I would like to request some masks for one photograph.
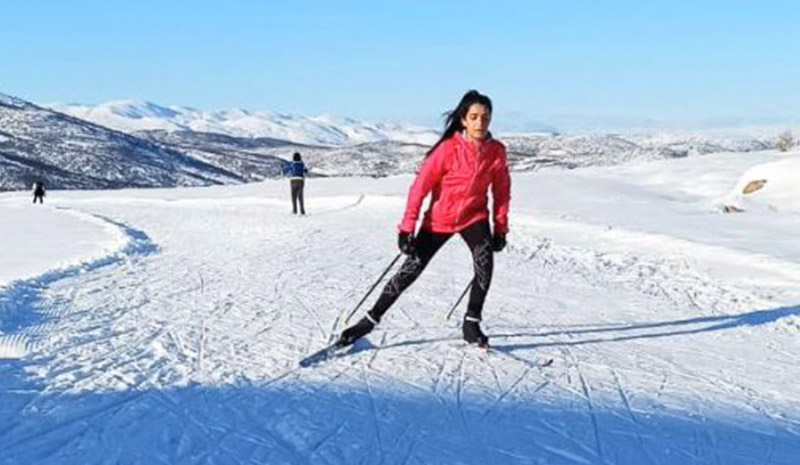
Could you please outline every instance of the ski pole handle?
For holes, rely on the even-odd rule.
[[[381,281],[403,254],[402,252],[396,256],[368,291],[366,294],[350,313],[347,316],[345,320],[346,325],[352,317]]]
[[[470,281],[456,302],[448,312],[445,317],[445,320],[448,321],[455,310],[463,299],[464,297],[471,288],[472,286],[472,281]]]

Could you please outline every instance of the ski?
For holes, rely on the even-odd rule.
[[[299,361],[299,367],[306,368],[353,353],[368,349],[373,347],[366,340],[360,339],[355,344],[342,346],[338,341],[331,344],[307,356]],[[526,364],[538,368],[546,368],[552,366],[554,362],[554,357],[545,357],[532,361],[523,358],[501,349],[488,345],[470,344],[460,344],[458,348],[471,348],[478,349],[490,355],[502,356],[525,363]]]
[[[546,368],[551,366],[554,362],[554,358],[550,357],[546,357],[548,358],[541,358],[536,360],[532,362],[526,362],[536,367],[537,368]],[[501,352],[502,353],[506,355],[508,355],[508,354]]]
[[[507,357],[534,367],[537,368],[546,368],[552,366],[554,362],[554,358],[549,356],[537,359],[533,361],[528,360],[513,354],[507,351],[489,346],[483,349],[488,353]]]
[[[330,345],[319,350],[300,360],[299,365],[304,368],[315,365],[340,356],[344,355],[349,352],[349,346],[340,346],[337,342]]]
[[[518,356],[502,348],[503,346],[496,347],[489,344],[468,343],[464,341],[462,341],[453,346],[455,349],[462,350],[470,349],[490,355],[497,356],[503,356],[516,361],[525,363],[527,365],[537,368],[543,368],[550,367],[554,362],[554,358],[549,356],[539,357],[535,360],[528,360]]]

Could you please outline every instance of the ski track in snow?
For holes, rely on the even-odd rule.
[[[484,316],[495,349],[485,352],[462,345],[458,317],[442,325],[442,317],[471,277],[468,252],[457,236],[446,245],[417,282],[398,301],[366,343],[350,354],[304,370],[296,362],[328,342],[343,314],[350,310],[395,253],[394,225],[401,203],[377,196],[313,199],[308,217],[293,217],[283,202],[234,199],[151,200],[114,197],[63,201],[63,207],[114,224],[129,240],[120,252],[87,264],[16,283],[0,295],[4,324],[0,355],[18,359],[0,362],[0,464],[33,463],[433,463],[668,464],[673,463],[794,464],[800,454],[800,398],[797,389],[800,307],[768,290],[720,282],[705,274],[692,255],[606,251],[601,246],[562,244],[551,227],[555,219],[526,218],[515,228],[507,251],[496,257],[495,273]],[[759,357],[741,361],[742,347],[749,346]],[[584,231],[588,226],[561,221],[557,227]],[[542,368],[536,360],[556,358],[552,367]],[[629,230],[623,241],[640,234]]]
[[[64,213],[75,216],[83,220],[102,224],[116,229],[118,234],[125,238],[121,247],[112,254],[65,268],[55,269],[33,279],[15,281],[4,288],[0,288],[0,315],[4,316],[0,322],[0,359],[22,358],[35,346],[37,336],[47,332],[49,323],[63,313],[62,306],[55,302],[42,302],[43,292],[50,284],[82,274],[89,273],[102,267],[109,266],[135,255],[152,253],[157,251],[144,233],[98,215],[87,214],[72,210],[61,208]]]

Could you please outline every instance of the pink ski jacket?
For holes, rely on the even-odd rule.
[[[442,142],[424,161],[409,191],[405,213],[398,229],[402,232],[413,233],[423,201],[432,192],[432,201],[423,219],[422,228],[432,232],[451,233],[460,231],[474,223],[489,218],[487,193],[492,186],[494,233],[506,234],[508,230],[508,214],[510,198],[510,178],[506,162],[506,151],[504,144],[490,138],[477,146],[457,133],[452,137]]]

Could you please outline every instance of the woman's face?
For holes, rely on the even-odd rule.
[[[481,141],[486,138],[491,119],[491,113],[487,107],[479,103],[473,103],[468,109],[461,122],[465,129],[467,135],[470,139]]]

